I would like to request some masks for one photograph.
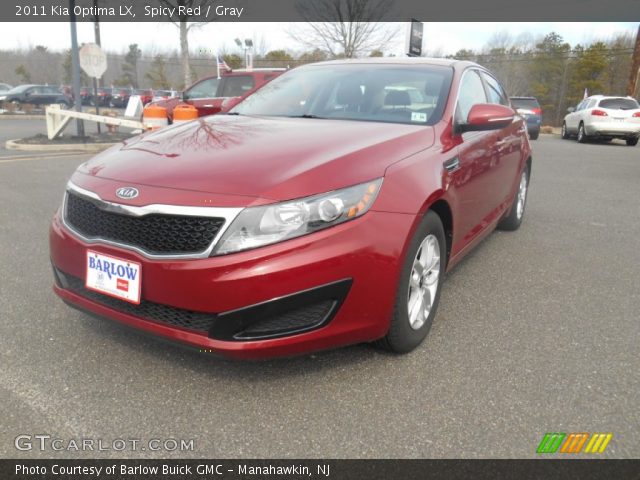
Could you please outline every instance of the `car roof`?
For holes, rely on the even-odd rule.
[[[634,99],[634,97],[628,96],[623,96],[621,95],[617,96],[593,95],[586,98],[589,99],[596,99],[600,100],[605,99],[615,99],[619,98],[628,99]]]
[[[309,64],[309,66],[330,65],[345,65],[364,64],[387,65],[422,65],[445,66],[452,67],[456,69],[461,70],[471,66],[480,68],[486,70],[475,62],[463,60],[437,58],[421,57],[365,57],[367,58],[331,60]]]

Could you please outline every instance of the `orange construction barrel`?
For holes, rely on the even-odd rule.
[[[143,122],[146,126],[152,130],[158,129],[168,125],[168,119],[167,112],[166,108],[160,106],[154,105],[149,105],[144,108],[143,113]]]
[[[173,113],[173,123],[176,124],[184,123],[198,118],[198,110],[194,106],[187,104],[179,104],[174,108]]]

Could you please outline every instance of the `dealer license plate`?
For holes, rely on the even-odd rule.
[[[86,288],[95,291],[136,304],[140,304],[141,288],[141,264],[127,260],[121,259],[89,250],[87,250],[86,259],[86,277],[85,284]]]

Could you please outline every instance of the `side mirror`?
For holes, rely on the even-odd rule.
[[[568,107],[567,110],[568,113],[572,113],[575,112],[575,107]]]
[[[501,129],[506,127],[513,122],[515,115],[515,111],[511,108],[503,105],[495,104],[476,104],[470,110],[465,124],[458,125],[457,130],[460,133],[472,131],[483,131]]]

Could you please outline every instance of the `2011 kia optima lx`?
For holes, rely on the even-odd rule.
[[[288,355],[373,340],[395,352],[409,352],[423,341],[435,316],[445,273],[496,226],[515,231],[522,222],[531,167],[530,147],[523,121],[509,106],[509,98],[493,75],[473,62],[394,58],[328,62],[299,67],[278,77],[224,115],[208,117],[133,138],[102,153],[80,166],[70,179],[62,205],[51,226],[50,241],[56,293],[73,307],[202,349],[242,358]]]

